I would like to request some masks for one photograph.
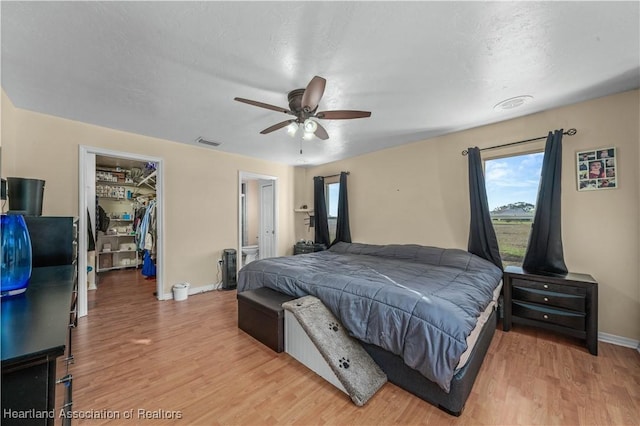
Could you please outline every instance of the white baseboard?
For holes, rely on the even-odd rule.
[[[219,290],[221,287],[222,283],[213,283],[215,284],[210,284],[202,286],[197,287],[193,287],[189,286],[188,295],[194,295],[210,291]],[[163,300],[173,300],[173,291],[163,294]]]
[[[606,343],[610,343],[615,345],[632,348],[638,350],[640,353],[640,341],[620,336],[610,334],[601,332],[598,332],[598,340]]]

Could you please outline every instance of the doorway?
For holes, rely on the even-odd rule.
[[[239,233],[237,255],[237,265],[239,269],[247,263],[259,259],[277,256],[277,178],[269,176],[240,171],[239,176],[239,208],[238,227]]]
[[[96,229],[96,196],[102,194],[105,189],[111,191],[122,191],[115,196],[127,200],[126,207],[113,212],[117,217],[113,222],[116,233],[120,235],[119,228],[123,228],[123,233],[128,232],[127,223],[134,211],[132,204],[139,192],[136,187],[147,187],[153,182],[155,212],[157,227],[157,234],[155,263],[157,267],[155,271],[156,277],[156,299],[164,300],[163,269],[163,199],[163,160],[159,158],[86,146],[79,146],[79,230]],[[81,255],[78,258],[79,283],[85,284],[78,286],[78,316],[88,315],[88,291],[94,277],[89,275],[96,272],[95,268],[100,266],[100,258],[94,258],[95,262],[89,271],[89,256]],[[97,157],[102,164],[113,164],[113,172],[105,172],[114,180],[120,169],[127,169],[129,173],[123,174],[126,184],[110,186],[104,183],[97,183]],[[136,263],[133,266],[138,266],[138,256],[125,253],[115,254],[103,258],[117,259],[119,265],[127,266],[127,261]],[[79,232],[78,245],[79,253],[89,253],[88,249],[89,245],[88,232]],[[144,176],[130,182],[132,168],[139,175],[138,165],[147,165],[155,170],[143,171]],[[125,251],[130,248],[126,238],[116,244],[109,242],[110,249],[119,249],[122,242]],[[96,240],[96,251],[103,249],[103,241],[99,247]],[[97,232],[93,236],[97,241]],[[107,269],[103,263],[102,269]]]

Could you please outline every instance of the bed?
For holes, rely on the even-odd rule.
[[[383,369],[391,382],[454,415],[461,413],[494,332],[496,323],[495,307],[501,284],[502,270],[489,261],[462,250],[406,244],[377,245],[339,242],[326,251],[300,255],[257,260],[241,268],[238,277],[238,293],[265,286],[287,295],[298,297],[309,295],[319,298]]]

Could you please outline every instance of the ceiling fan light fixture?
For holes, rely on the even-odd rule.
[[[310,140],[314,137],[314,133],[308,132],[305,131],[303,135],[303,139],[306,140]]]
[[[314,134],[317,129],[317,123],[309,118],[304,121],[303,127],[304,127],[305,134],[307,133]]]
[[[298,130],[299,126],[297,122],[291,122],[287,127],[287,131],[290,136],[293,137],[295,136]]]
[[[533,96],[527,95],[521,95],[504,100],[493,106],[494,110],[501,111],[514,109],[519,107],[529,102],[533,99]]]

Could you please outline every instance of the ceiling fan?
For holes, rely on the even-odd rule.
[[[260,134],[267,134],[287,126],[290,134],[294,136],[301,125],[304,131],[304,139],[310,139],[313,135],[325,141],[329,136],[325,128],[312,118],[319,119],[328,119],[332,120],[341,119],[348,119],[365,118],[371,116],[371,112],[367,111],[344,110],[324,111],[317,112],[318,104],[324,93],[326,82],[324,78],[318,76],[314,76],[305,89],[295,89],[288,93],[289,109],[284,108],[260,102],[237,97],[234,100],[256,106],[284,113],[296,117],[273,125],[261,131]]]

